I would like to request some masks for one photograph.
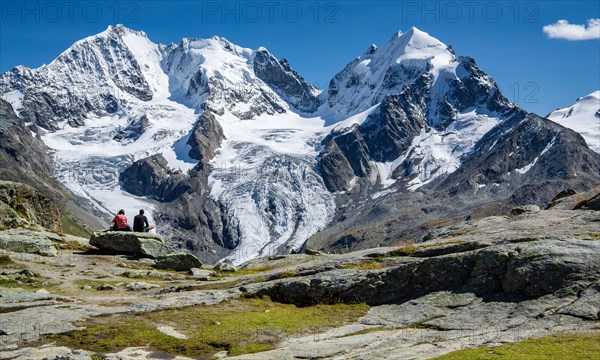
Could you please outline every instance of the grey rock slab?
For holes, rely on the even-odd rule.
[[[147,233],[125,232],[111,231],[105,232],[97,232],[93,233],[90,239],[90,245],[94,246],[100,249],[126,253],[141,257],[159,258],[174,251],[171,247],[164,243],[163,239],[155,235]]]
[[[559,313],[578,317],[591,320],[600,320],[600,285],[596,284],[595,286],[586,289],[582,291],[579,297],[569,304],[563,307],[558,311]]]
[[[204,269],[197,268],[193,268],[191,269],[190,270],[192,279],[193,278],[199,280],[209,280],[209,279],[214,273],[213,271]]]
[[[10,229],[12,230],[0,231],[0,249],[8,250],[13,252],[35,254],[45,256],[57,256],[58,252],[51,240],[53,235],[57,236],[56,234],[45,232],[40,232],[21,229]]]

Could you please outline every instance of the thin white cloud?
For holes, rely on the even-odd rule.
[[[586,25],[575,24],[571,24],[566,20],[558,20],[556,23],[544,26],[543,31],[549,38],[556,39],[564,39],[572,41],[600,39],[600,19],[596,18],[596,19],[588,19]]]

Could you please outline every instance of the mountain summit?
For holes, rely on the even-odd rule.
[[[515,203],[547,204],[557,192],[567,186],[583,190],[600,182],[600,155],[591,151],[579,134],[521,109],[503,96],[494,80],[478,67],[474,59],[456,55],[452,48],[417,28],[397,33],[382,47],[372,45],[333,77],[324,92],[314,88],[284,59],[278,59],[265,48],[247,49],[218,36],[207,39],[185,38],[178,44],[154,44],[145,33],[118,25],[77,42],[50,63],[35,70],[20,66],[0,76],[0,96],[11,104],[15,121],[41,139],[53,152],[53,161],[46,165],[74,195],[89,202],[107,220],[121,207],[130,215],[145,207],[149,218],[172,245],[192,252],[212,263],[227,257],[237,263],[256,257],[297,251],[309,246],[332,252],[383,245],[423,235],[430,224],[441,219],[456,219],[476,213],[502,214]],[[578,114],[583,102],[564,114]]]
[[[591,93],[588,95],[577,99],[575,103],[568,107],[556,110],[547,115],[547,118],[566,127],[578,132],[582,135],[591,149],[600,153],[600,90]]]

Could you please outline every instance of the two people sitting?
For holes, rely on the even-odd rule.
[[[133,232],[148,232],[154,228],[155,226],[149,225],[147,217],[144,215],[144,211],[143,209],[139,211],[139,214],[134,217]],[[112,221],[113,225],[111,229],[114,231],[132,231],[131,227],[128,225],[127,218],[125,215],[125,210],[121,209]]]

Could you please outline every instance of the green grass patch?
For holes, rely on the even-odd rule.
[[[434,326],[426,325],[424,324],[435,319],[441,318],[447,316],[445,315],[439,314],[441,315],[435,315],[417,322],[412,323],[407,326],[407,328],[426,329],[430,329],[435,328]]]
[[[375,259],[367,262],[358,263],[354,264],[348,264],[343,266],[342,269],[364,270],[373,270],[385,268],[386,266],[384,265],[379,261]]]
[[[600,240],[600,233],[590,233],[592,232],[588,233],[578,234],[579,237],[584,239],[599,240]]]
[[[3,266],[15,264],[13,260],[7,255],[0,255],[0,266]]]
[[[69,216],[61,216],[61,225],[63,233],[69,234],[80,237],[85,238],[89,238],[92,232],[88,229],[84,227],[76,221],[71,219]]]
[[[592,334],[569,334],[555,335],[534,339],[530,339],[518,343],[506,344],[496,347],[483,347],[472,349],[465,349],[454,352],[435,358],[436,359],[450,360],[479,359],[525,359],[529,360],[560,359],[564,360],[573,359],[598,359],[600,356],[600,333]]]
[[[233,300],[210,306],[200,306],[140,314],[123,314],[91,319],[85,324],[86,329],[63,334],[46,336],[40,340],[44,343],[51,342],[75,348],[80,348],[96,352],[112,352],[133,346],[148,346],[154,350],[166,353],[197,357],[210,355],[218,351],[227,350],[230,356],[247,353],[252,353],[271,349],[279,342],[292,335],[320,332],[356,320],[367,313],[369,307],[364,304],[347,305],[343,304],[327,305],[299,308],[293,305],[272,302],[268,298]],[[187,335],[189,339],[178,339],[159,332],[156,328],[162,325],[168,325]]]
[[[210,282],[203,283],[197,286],[193,286],[190,290],[226,290],[234,287],[241,284],[243,280],[239,279],[234,279],[230,281],[216,282]]]
[[[295,277],[297,276],[297,272],[293,270],[286,270],[278,273],[276,273],[269,277],[269,280],[275,280],[287,278]]]
[[[419,250],[430,248],[437,247],[454,244],[464,243],[466,241],[460,240],[455,240],[453,241],[443,242],[439,243],[425,244],[415,244],[411,242],[407,242],[400,245],[397,249],[387,253],[378,258],[385,257],[391,257],[412,256],[412,254]]]
[[[56,242],[54,243],[54,247],[58,250],[68,250],[84,252],[91,249],[91,247],[90,246],[86,246],[78,242],[74,241],[64,241],[62,242]]]

